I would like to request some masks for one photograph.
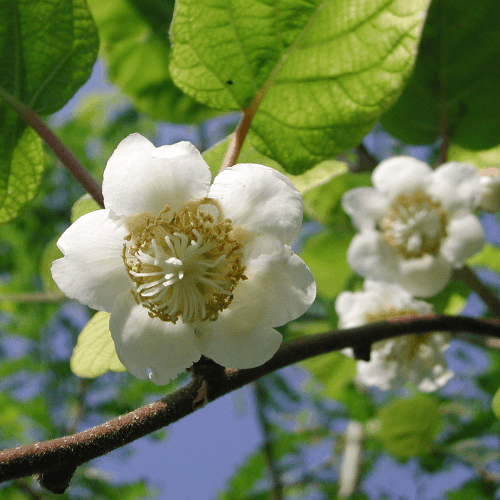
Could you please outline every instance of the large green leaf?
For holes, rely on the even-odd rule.
[[[99,29],[104,57],[107,63],[110,80],[121,88],[139,110],[155,118],[172,122],[197,122],[218,113],[204,106],[182,92],[173,84],[168,67],[170,55],[170,43],[168,39],[168,32],[173,12],[174,0],[167,0],[160,2],[153,0],[87,0]]]
[[[482,150],[489,149],[500,143],[500,129],[498,125],[498,111],[500,107],[500,94],[497,89],[500,76],[500,13],[497,0],[484,0],[480,2],[471,2],[467,0],[433,0],[423,32],[414,73],[401,97],[382,119],[382,123],[389,132],[406,143],[417,144],[428,144],[434,142],[443,127],[450,136],[450,142],[469,150]]]
[[[355,147],[377,121],[384,110],[396,100],[412,68],[427,0],[232,0],[213,0],[202,2],[191,0],[178,0],[172,29],[173,55],[170,68],[175,82],[185,92],[209,106],[225,109],[244,109],[262,98],[250,130],[252,143],[259,151],[275,160],[291,173],[300,173],[323,160]]]
[[[51,113],[61,109],[88,78],[97,56],[98,44],[97,32],[84,0],[39,0],[35,2],[22,2],[14,0],[0,0],[0,87],[41,114]],[[17,216],[22,209],[31,202],[36,194],[44,167],[40,139],[0,100],[0,224]]]

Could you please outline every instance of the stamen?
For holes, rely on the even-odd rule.
[[[245,280],[243,260],[243,245],[246,235],[243,230],[234,231],[231,220],[221,217],[222,212],[216,201],[207,199],[189,202],[176,214],[166,205],[156,217],[150,213],[132,217],[127,222],[127,227],[134,228],[124,244],[123,259],[128,273],[132,281],[132,293],[137,303],[148,309],[148,316],[175,323],[179,318],[186,323],[209,320],[215,321],[221,311],[228,307],[233,298],[233,292],[240,280]]]
[[[420,258],[427,254],[438,255],[442,240],[446,237],[446,229],[448,214],[442,208],[440,203],[435,201],[420,190],[411,195],[401,195],[395,198],[381,222],[381,229],[384,240],[406,259]]]

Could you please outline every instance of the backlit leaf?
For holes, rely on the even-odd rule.
[[[255,148],[295,175],[303,172],[321,161],[347,151],[358,144],[383,113],[397,98],[412,69],[427,0],[353,0],[347,1],[325,0],[232,0],[212,0],[205,2],[178,0],[172,29],[173,53],[170,69],[174,81],[183,91],[209,106],[222,109],[241,110],[260,102],[250,130],[250,140]]]

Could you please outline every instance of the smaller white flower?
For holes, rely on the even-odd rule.
[[[480,171],[481,193],[481,197],[479,207],[483,210],[490,212],[497,212],[500,208],[500,169],[492,167]]]
[[[442,333],[430,333],[423,335],[408,335],[377,342],[372,345],[369,363],[358,359],[356,380],[366,386],[376,386],[384,390],[401,388],[406,382],[411,382],[424,392],[431,392],[446,384],[453,374],[447,367],[443,353],[448,348],[449,335]],[[343,292],[338,296],[335,306],[339,317],[339,328],[350,328],[397,317],[428,314],[432,313],[432,306],[424,301],[415,300],[409,292],[398,285],[365,280],[363,292]],[[352,349],[345,349],[344,353],[352,357]]]
[[[441,291],[450,280],[453,268],[460,268],[467,259],[480,250],[484,243],[484,235],[480,222],[472,212],[477,207],[481,194],[480,176],[472,165],[452,162],[444,164],[434,171],[425,163],[410,157],[398,156],[384,161],[377,166],[372,175],[373,188],[357,188],[347,192],[342,199],[342,205],[360,231],[354,238],[348,250],[348,262],[356,272],[368,279],[398,283],[416,296],[429,297]]]

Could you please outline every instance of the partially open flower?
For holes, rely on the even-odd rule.
[[[65,257],[54,262],[52,269],[53,278],[64,293],[93,308],[110,312],[110,329],[118,356],[126,368],[137,377],[145,378],[149,369],[151,379],[158,384],[164,384],[204,355],[225,366],[233,368],[255,367],[269,360],[279,347],[282,337],[273,327],[280,326],[302,315],[314,301],[316,289],[313,277],[305,264],[286,244],[294,238],[301,225],[303,208],[300,194],[288,179],[274,169],[257,164],[239,164],[220,173],[212,185],[209,168],[196,148],[187,142],[156,148],[140,134],[132,134],[120,143],[108,162],[104,173],[103,190],[105,209],[92,212],[80,218],[67,229],[57,243]]]
[[[370,361],[357,360],[356,380],[366,386],[376,386],[384,390],[401,388],[406,382],[411,382],[424,392],[431,392],[444,385],[453,376],[453,372],[447,369],[443,353],[448,347],[449,335],[444,333],[429,333],[421,335],[406,335],[374,343],[371,348]],[[350,328],[402,316],[410,316],[428,314],[432,313],[432,306],[424,301],[416,300],[404,289],[397,285],[365,280],[363,292],[343,292],[338,296],[335,306],[339,317],[339,328]],[[352,356],[352,349],[345,349],[345,353]]]
[[[460,268],[467,259],[480,250],[485,242],[481,223],[472,212],[480,202],[480,176],[472,165],[452,162],[444,164],[434,171],[427,164],[410,157],[400,156],[383,161],[374,171],[372,177],[374,188],[357,188],[347,192],[342,199],[343,208],[351,217],[354,224],[361,232],[354,237],[348,251],[348,262],[356,272],[368,279],[398,283],[416,296],[429,297],[443,289],[450,280],[453,268]]]

